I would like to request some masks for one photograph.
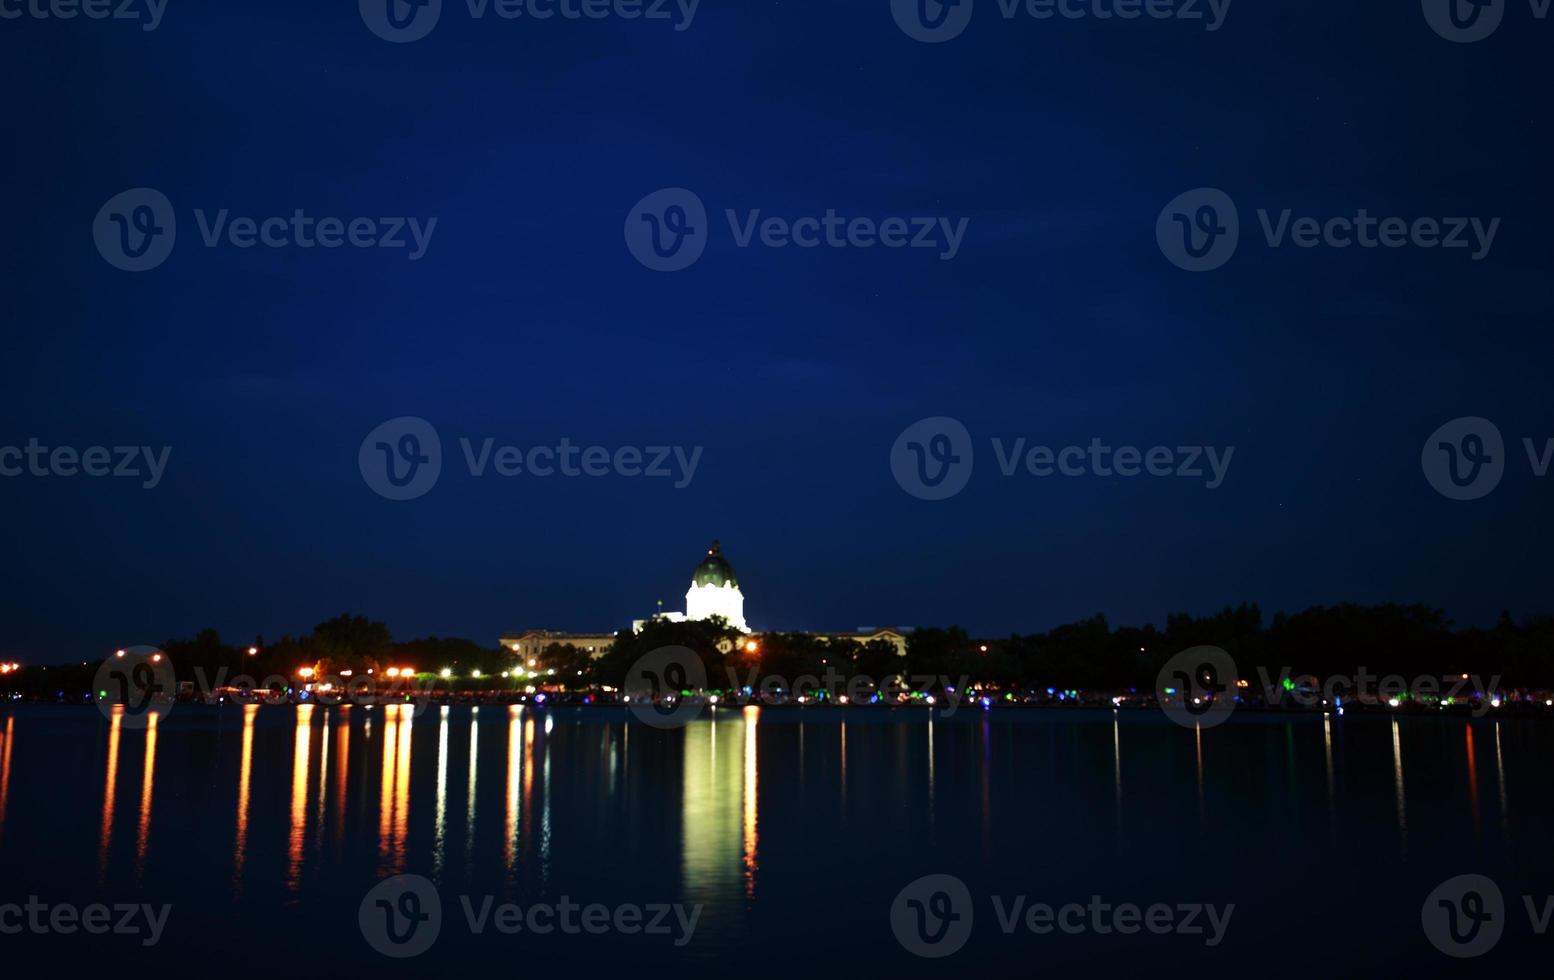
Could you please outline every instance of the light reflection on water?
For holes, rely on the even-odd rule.
[[[243,709],[241,761],[238,776],[238,798],[235,822],[236,833],[232,882],[234,897],[241,897],[242,883],[247,844],[253,748],[258,705],[245,705]]]
[[[150,712],[147,717],[147,724],[144,735],[145,741],[141,796],[137,831],[136,876],[138,880],[144,873],[151,823],[153,791],[157,745],[157,735],[160,713]]]
[[[15,717],[7,717],[3,732],[0,736],[0,842],[3,842],[6,812],[9,792],[12,750],[14,742]]]
[[[122,727],[123,707],[115,706],[111,712],[107,763],[106,768],[102,809],[102,826],[99,850],[99,879],[105,879],[113,829],[119,753]]]
[[[35,780],[59,739],[43,730],[53,715],[0,713],[0,855],[10,869],[41,831],[59,858],[46,869],[69,881],[71,854],[80,853],[83,880],[150,888],[178,874],[240,902],[309,903],[339,882],[344,890],[399,872],[428,875],[455,894],[500,892],[517,900],[620,889],[620,900],[703,903],[708,931],[739,928],[796,901],[795,887],[813,888],[814,870],[856,865],[893,882],[894,864],[954,852],[957,869],[998,873],[1028,841],[1062,842],[1063,860],[1109,868],[1123,854],[1147,861],[1154,848],[1203,845],[1232,851],[1344,840],[1400,867],[1414,850],[1421,865],[1442,845],[1510,854],[1512,824],[1536,820],[1551,793],[1534,779],[1549,728],[1515,720],[1292,717],[1191,730],[1130,713],[981,712],[949,720],[931,713],[721,707],[682,730],[660,732],[604,710],[493,708],[433,708],[419,723],[410,704],[373,707],[227,707],[221,715],[180,708],[140,729],[118,715],[80,714],[71,735],[90,760],[84,779],[63,788]],[[86,826],[45,816],[72,787]]]

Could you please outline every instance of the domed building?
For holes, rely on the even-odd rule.
[[[705,557],[695,570],[686,597],[686,620],[704,620],[720,615],[732,626],[743,632],[750,632],[744,617],[744,600],[734,569],[722,554],[719,541],[714,540]]]
[[[653,618],[676,622],[722,617],[732,627],[743,633],[751,632],[745,618],[744,599],[735,570],[722,552],[719,541],[714,540],[700,563],[694,569],[686,597],[685,612],[658,610]],[[529,630],[502,634],[499,642],[523,660],[532,660],[552,644],[571,644],[595,658],[601,657],[614,643],[615,635],[609,632],[571,633],[548,630]],[[822,640],[835,639],[853,640],[862,644],[882,640],[891,643],[900,655],[906,654],[906,631],[893,628],[861,628],[853,631],[809,633]],[[632,621],[632,630],[640,633],[649,620],[640,619]]]

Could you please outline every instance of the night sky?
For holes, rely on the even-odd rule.
[[[1342,601],[1429,602],[1463,625],[1554,611],[1550,478],[1536,478],[1520,443],[1554,437],[1550,70],[1554,25],[1512,0],[1498,34],[1477,44],[1451,44],[1431,31],[1417,3],[1236,3],[1213,33],[1200,22],[1003,18],[988,0],[954,41],[924,45],[899,30],[886,0],[705,0],[686,31],[669,22],[476,19],[456,0],[424,40],[391,44],[369,32],[354,2],[170,3],[160,26],[79,19],[0,20],[0,59],[7,85],[0,446],[171,446],[166,475],[154,490],[126,478],[0,477],[5,523],[0,651],[35,661],[81,659],[214,626],[233,641],[300,631],[346,610],[386,621],[396,636],[455,635],[489,643],[507,629],[615,630],[654,607],[681,609],[691,570],[714,537],[738,571],[757,630],[961,623],[980,635],[1039,630],[1098,612],[1132,625],[1254,600],[1268,612]],[[991,438],[1047,445],[1235,446],[1223,486],[1192,480],[1001,476]],[[1304,216],[1501,217],[1491,252],[1267,247],[1255,210]],[[438,218],[421,259],[401,250],[204,247],[194,213]],[[694,480],[470,476],[458,439],[501,444],[704,447]],[[968,227],[953,261],[930,249],[738,248],[723,211],[784,216],[940,216]],[[1194,275],[1168,263],[1154,237],[1162,207],[1194,187],[1222,188],[1240,207],[1242,246],[1224,269]],[[904,428],[929,415],[958,418],[974,437],[976,468],[965,491],[943,502],[916,500],[892,478],[890,448]],[[673,274],[645,269],[627,248],[622,228],[639,199],[671,186],[693,189],[709,210],[710,244],[698,264]],[[1420,467],[1429,433],[1460,415],[1491,418],[1506,438],[1505,478],[1487,498],[1459,503],[1434,492]],[[177,246],[160,268],[131,274],[108,265],[93,242],[93,220],[110,197],[137,186],[163,191],[177,212]],[[399,415],[425,418],[442,437],[443,474],[425,497],[394,503],[369,489],[357,465],[364,436]]]

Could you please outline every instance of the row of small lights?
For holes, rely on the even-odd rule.
[[[14,671],[20,670],[20,664],[13,662],[0,664],[0,674],[8,674]]]

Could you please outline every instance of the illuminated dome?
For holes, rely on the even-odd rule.
[[[686,597],[686,619],[703,620],[718,616],[740,631],[748,632],[743,609],[744,599],[733,568],[722,555],[719,542],[715,540],[709,549],[706,557],[696,569]]]
[[[692,586],[738,587],[738,581],[734,569],[722,555],[720,544],[716,539],[709,549],[706,558],[702,561],[693,574]]]

